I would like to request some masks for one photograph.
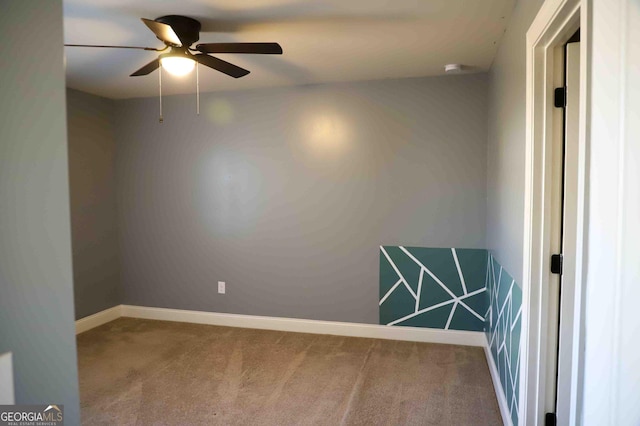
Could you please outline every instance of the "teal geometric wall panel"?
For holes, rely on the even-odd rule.
[[[481,331],[485,330],[485,319],[489,301],[486,292],[487,251],[483,249],[431,248],[394,246],[380,246],[380,280],[379,311],[381,324],[433,328],[449,330],[460,330]]]
[[[493,364],[497,367],[501,386],[505,395],[513,424],[518,426],[520,352],[522,304],[522,289],[493,256],[483,249],[430,248],[392,246],[380,246],[380,280],[379,311],[381,324],[432,328],[450,330],[485,331],[489,345]]]
[[[519,389],[520,379],[519,371],[520,365],[520,349],[522,302],[522,290],[516,282],[491,254],[488,260],[488,268],[486,273],[487,301],[489,308],[486,315],[486,333],[494,363],[498,370],[502,387],[506,397],[512,420],[514,425],[518,425]]]

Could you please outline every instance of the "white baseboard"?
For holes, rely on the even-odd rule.
[[[410,327],[390,326],[326,321],[231,314],[149,307],[122,305],[121,316],[138,318],[203,324],[236,327],[319,334],[411,341],[484,347],[486,340],[482,332],[431,329]]]
[[[504,426],[513,426],[513,424],[509,408],[504,391],[502,387],[498,370],[492,355],[489,343],[485,334],[484,339],[484,345],[485,353],[490,372],[502,418]]]
[[[224,326],[317,334],[324,334],[344,336],[421,342],[484,347],[494,383],[501,390],[499,378],[484,332],[434,329],[399,326],[391,326],[303,319],[246,315],[150,307],[127,305],[118,305],[76,321],[76,334],[92,329],[121,317],[126,317]],[[503,402],[506,407],[506,399],[502,393]]]
[[[12,356],[11,351],[0,355],[0,405],[11,405],[15,404],[14,381],[13,375]]]
[[[122,308],[122,305],[118,305],[113,307],[99,312],[76,321],[76,335],[114,320],[122,316],[121,312]]]
[[[126,317],[224,326],[319,334],[325,334],[345,336],[421,342],[483,347],[487,344],[484,332],[433,329],[340,322],[233,314],[126,305],[119,305],[76,321],[76,335],[121,317]]]

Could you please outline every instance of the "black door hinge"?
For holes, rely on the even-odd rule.
[[[557,421],[555,413],[546,413],[545,416],[545,426],[556,426]]]
[[[566,87],[559,87],[561,88],[556,88],[554,91],[554,106],[557,108],[565,108],[566,106]]]
[[[553,254],[551,257],[551,272],[554,274],[562,274],[563,264],[563,255],[561,254]]]

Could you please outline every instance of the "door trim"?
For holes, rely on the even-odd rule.
[[[569,397],[556,408],[561,417],[571,419],[570,424],[575,424],[581,410],[578,383],[582,361],[579,349],[582,341],[582,279],[586,161],[586,113],[588,61],[588,0],[546,0],[526,34],[526,115],[524,251],[523,268],[523,334],[521,352],[524,356],[520,374],[523,379],[520,385],[521,404],[519,416],[521,425],[541,425],[544,421],[544,404],[546,393],[547,354],[550,347],[545,332],[549,326],[545,314],[549,309],[550,245],[553,229],[550,218],[553,165],[552,150],[558,139],[557,125],[554,131],[554,110],[553,101],[554,77],[558,59],[557,51],[580,27],[581,31],[581,78],[579,114],[580,125],[577,176],[578,187],[575,224],[577,232],[573,244],[576,248],[574,268],[571,274],[576,279],[563,281],[563,294],[572,294],[561,306],[562,328],[571,332],[561,334],[571,336],[570,344],[571,354],[563,368],[568,369]]]

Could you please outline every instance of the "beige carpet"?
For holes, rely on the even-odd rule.
[[[482,348],[256,330],[123,318],[78,335],[78,351],[82,422],[86,425],[189,425],[453,425],[498,425],[502,423],[485,356]]]

